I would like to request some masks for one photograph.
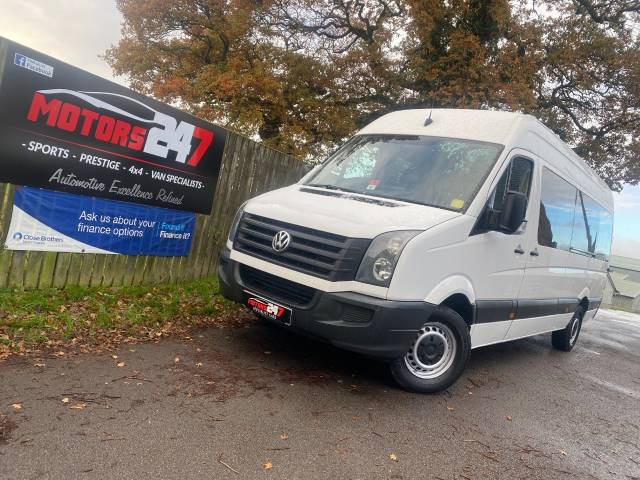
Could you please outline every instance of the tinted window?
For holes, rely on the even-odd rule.
[[[575,201],[577,193],[577,189],[554,173],[545,168],[542,174],[542,184],[539,227],[538,232],[538,244],[545,246],[569,250],[571,245],[574,222]]]
[[[595,201],[585,194],[582,194],[583,203],[587,221],[587,227],[585,233],[587,238],[588,250],[591,253],[602,259],[607,259],[610,253],[612,229],[612,215]]]
[[[545,168],[542,175],[542,185],[540,219],[538,233],[538,241],[540,245],[568,250],[593,254],[599,258],[606,259],[610,254],[612,231],[612,215],[603,207],[587,195],[577,189],[557,175]]]
[[[585,198],[582,192],[577,191],[574,213],[574,222],[571,243],[571,248],[579,252],[586,253],[592,253],[591,246],[592,234],[590,231],[587,221],[587,212],[585,204]]]
[[[611,250],[611,246],[613,227],[613,218],[611,214],[601,206],[600,209],[600,221],[598,233],[598,239],[596,243],[595,253],[597,257],[605,260],[609,258]]]

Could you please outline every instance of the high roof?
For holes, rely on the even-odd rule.
[[[427,135],[476,140],[481,141],[504,144],[509,134],[519,121],[527,117],[533,119],[534,117],[518,113],[483,110],[453,109],[412,109],[392,112],[381,117],[362,129],[358,134],[384,134]],[[432,123],[425,127],[425,122],[431,114]]]

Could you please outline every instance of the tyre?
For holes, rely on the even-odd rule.
[[[470,354],[471,344],[469,329],[463,318],[454,311],[446,307],[438,307],[419,331],[413,343],[403,357],[393,360],[390,364],[391,373],[397,383],[408,391],[423,393],[434,393],[439,392],[447,388],[457,380],[463,371]]]
[[[552,332],[552,344],[555,349],[567,352],[571,351],[578,339],[581,329],[582,322],[585,312],[583,307],[579,306],[574,313],[568,324],[564,329]]]

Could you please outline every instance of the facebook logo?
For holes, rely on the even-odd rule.
[[[18,66],[32,71],[49,77],[53,77],[53,67],[44,63],[26,56],[19,53],[14,53],[14,64]]]
[[[28,58],[23,55],[18,53],[15,53],[14,62],[17,65],[21,67],[25,67],[27,59]]]

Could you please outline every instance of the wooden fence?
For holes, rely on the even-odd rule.
[[[71,285],[94,286],[116,286],[174,282],[202,278],[215,275],[218,252],[225,242],[227,232],[236,210],[246,199],[269,190],[294,183],[307,171],[302,161],[269,148],[229,131],[211,215],[198,215],[190,255],[186,257],[162,257],[19,251],[2,250],[0,254],[0,287],[39,288],[56,287],[61,288]],[[4,244],[11,217],[14,187],[0,182],[0,241]]]

